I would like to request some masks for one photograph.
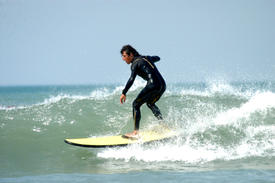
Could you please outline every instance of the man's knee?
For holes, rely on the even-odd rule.
[[[132,104],[132,107],[135,109],[139,109],[141,105],[137,100],[134,100]]]

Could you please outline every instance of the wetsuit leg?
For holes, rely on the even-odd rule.
[[[159,91],[157,91],[155,95],[150,99],[149,100],[148,102],[147,100],[147,105],[152,111],[155,117],[159,120],[163,120],[162,114],[161,114],[160,110],[155,104],[160,98],[164,92],[166,88],[164,84]]]
[[[144,103],[147,103],[147,106],[151,109],[153,113],[157,118],[161,120],[162,119],[162,115],[159,109],[155,104],[159,99],[164,92],[165,90],[165,85],[164,87],[156,88],[155,86],[151,85],[147,85],[139,94],[133,103],[133,115],[135,127],[135,130],[139,130],[139,125],[141,117],[140,108]]]
[[[147,105],[152,111],[154,115],[158,120],[162,120],[163,118],[161,113],[158,107],[154,104],[147,103]]]
[[[134,128],[135,130],[139,130],[139,125],[141,117],[140,106],[143,105],[139,103],[135,100],[133,103],[133,114],[134,124]]]
[[[147,85],[139,94],[135,100],[134,99],[133,106],[133,114],[135,130],[139,130],[139,125],[141,117],[140,108],[143,104],[147,102],[151,98],[155,95],[156,91],[154,87],[154,86]]]

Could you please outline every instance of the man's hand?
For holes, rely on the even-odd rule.
[[[122,105],[126,100],[126,95],[122,94],[120,98],[120,101]]]

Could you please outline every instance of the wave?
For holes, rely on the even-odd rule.
[[[30,108],[32,107],[44,105],[49,105],[60,102],[61,101],[65,99],[69,99],[72,102],[83,100],[108,100],[110,96],[111,97],[119,95],[122,91],[124,87],[124,86],[120,85],[122,86],[117,86],[113,89],[112,87],[100,87],[96,88],[87,95],[76,95],[64,93],[57,94],[56,96],[51,95],[42,102],[39,102],[35,104],[29,105],[18,105],[20,106],[15,105],[5,106],[0,104],[0,110],[13,110]],[[130,92],[136,91],[138,89],[144,86],[145,86],[145,82],[141,80],[137,80],[133,85],[129,91]]]
[[[217,95],[224,95],[231,96],[240,97],[248,99],[252,97],[256,94],[271,91],[265,88],[259,89],[259,86],[253,83],[247,86],[245,84],[233,85],[224,81],[213,81],[207,83],[185,84],[174,84],[168,85],[167,89],[164,96],[188,96],[213,97]],[[49,94],[49,97],[45,98],[44,101],[35,103],[30,105],[10,105],[6,106],[0,103],[0,110],[7,110],[22,109],[35,106],[44,105],[48,105],[60,102],[60,101],[65,99],[69,99],[73,101],[84,100],[108,100],[108,97],[113,97],[121,94],[121,93],[125,85],[119,85],[115,87],[98,87],[94,89],[88,94],[82,95],[78,95],[70,94],[70,92],[66,93],[61,93],[54,95]],[[134,92],[138,92],[138,91],[147,84],[143,80],[137,79],[132,86],[129,91],[130,94]],[[265,85],[271,85],[270,83]]]
[[[82,167],[83,171],[91,169],[90,164],[98,166],[103,162],[107,164],[111,161],[110,169],[114,169],[116,163],[125,165],[125,169],[129,170],[128,161],[135,163],[139,166],[144,165],[149,170],[152,165],[170,167],[175,170],[184,167],[199,167],[204,165],[218,167],[226,167],[228,163],[237,166],[243,164],[249,167],[256,164],[265,168],[274,167],[275,159],[275,97],[274,86],[270,87],[262,84],[230,84],[222,82],[190,84],[172,84],[167,86],[167,91],[157,104],[160,108],[164,117],[164,122],[179,133],[178,137],[165,142],[158,142],[148,145],[133,145],[125,147],[96,150],[89,150],[76,147],[71,147],[64,143],[64,138],[76,138],[123,134],[133,129],[131,102],[146,83],[142,82],[136,82],[128,94],[127,102],[122,106],[119,101],[119,97],[124,86],[120,85],[94,87],[82,93],[74,93],[68,90],[39,96],[44,97],[30,105],[0,106],[0,125],[1,143],[4,148],[0,154],[0,161],[2,165],[0,171],[7,175],[15,168],[22,170],[21,164],[30,164],[30,167],[38,167],[42,170],[56,168],[56,172],[61,171],[66,167],[67,172],[71,172],[71,162],[77,162],[76,169]],[[142,109],[141,130],[149,128],[159,123],[145,105]]]
[[[179,125],[178,123],[182,123],[182,114],[178,113],[174,113],[169,115],[178,115],[176,118],[173,116],[174,121],[170,121],[170,125],[174,126],[181,135],[168,143],[157,143],[148,147],[137,145],[128,147],[113,149],[108,149],[98,153],[98,157],[104,158],[119,159],[127,161],[133,160],[149,162],[176,161],[181,161],[188,164],[202,164],[213,161],[225,161],[242,159],[246,159],[252,157],[274,157],[275,153],[274,149],[275,145],[275,94],[271,92],[264,92],[262,93],[257,93],[246,102],[239,106],[223,111],[219,112],[215,115],[205,116],[200,116],[195,120],[191,120]]]
[[[270,110],[275,107],[275,94],[271,92],[264,92],[262,93],[257,93],[252,97],[251,97],[249,101],[243,104],[238,108],[233,108],[229,110],[218,115],[215,119],[215,124],[218,125],[222,125],[230,123],[238,122],[239,118],[243,120],[249,118],[253,113],[257,112],[265,114],[268,110]]]

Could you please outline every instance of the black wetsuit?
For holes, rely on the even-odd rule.
[[[133,106],[133,116],[135,124],[135,130],[139,130],[139,124],[141,117],[140,110],[141,104],[142,106],[145,102],[152,111],[153,113],[157,118],[158,119],[162,119],[162,115],[159,109],[155,104],[157,102],[164,92],[166,88],[166,84],[164,80],[154,63],[160,60],[161,59],[157,56],[138,56],[140,57],[135,57],[132,62],[131,69],[131,75],[122,93],[125,95],[129,89],[132,85],[136,77],[136,75],[138,75],[148,82],[144,89],[140,92],[135,100],[134,99]]]

